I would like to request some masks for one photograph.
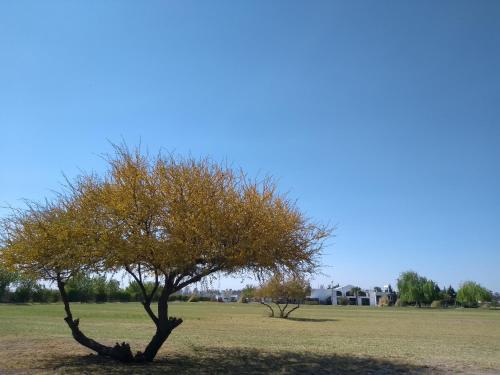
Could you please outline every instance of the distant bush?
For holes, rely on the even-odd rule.
[[[320,303],[318,298],[307,298],[304,300],[304,304],[309,305],[318,305]]]
[[[430,306],[432,308],[442,308],[444,307],[443,302],[442,300],[436,300],[432,301],[432,302]]]
[[[389,298],[385,295],[379,299],[378,306],[380,307],[389,306],[390,304]]]
[[[51,296],[51,290],[39,285],[37,285],[33,288],[32,297],[32,301],[35,302],[42,303],[46,303],[50,302]]]
[[[110,299],[111,301],[126,302],[130,302],[132,298],[131,294],[126,290],[117,290],[119,291],[114,291],[112,295],[110,295]]]
[[[36,284],[33,280],[23,279],[18,284],[14,292],[10,296],[11,301],[17,303],[26,303],[31,301]]]
[[[200,300],[198,295],[194,294],[192,294],[187,301],[188,302],[199,302]]]

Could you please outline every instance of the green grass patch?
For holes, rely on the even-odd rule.
[[[184,318],[184,323],[174,331],[160,352],[156,363],[148,365],[134,365],[130,373],[147,374],[170,372],[177,373],[447,373],[496,373],[500,371],[500,311],[481,309],[445,309],[389,308],[314,306],[303,306],[288,320],[267,318],[267,308],[257,304],[179,303],[170,304],[170,315]],[[89,351],[74,342],[63,319],[64,312],[61,304],[35,305],[0,305],[0,374],[23,373],[113,374],[128,371],[125,365],[91,355]],[[109,303],[105,304],[73,304],[74,316],[81,319],[80,326],[87,335],[108,344],[125,341],[130,342],[134,350],[142,350],[153,333],[153,326],[139,303]]]

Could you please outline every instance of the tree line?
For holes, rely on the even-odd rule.
[[[479,304],[487,302],[496,302],[493,298],[493,293],[476,282],[470,281],[463,282],[456,292],[452,286],[440,288],[436,282],[420,275],[413,271],[402,272],[397,282],[398,292],[398,299],[397,303],[401,305],[414,305],[420,307],[426,305],[436,307],[443,307],[457,305],[467,307],[477,307]]]
[[[80,274],[73,277],[66,285],[68,302],[91,303],[118,302],[143,302],[144,298],[139,284],[134,281],[130,282],[126,287],[122,288],[118,280],[104,276],[96,275],[92,276],[84,274]],[[50,303],[61,302],[61,297],[58,290],[46,286],[34,279],[26,278],[22,276],[6,270],[0,267],[0,302],[9,303],[27,303],[31,302],[38,303]],[[186,301],[192,296],[179,294],[174,294],[170,296],[169,301]],[[145,281],[144,286],[147,292],[151,293],[154,287],[154,283]],[[163,289],[159,288],[153,295],[152,301],[156,303]]]

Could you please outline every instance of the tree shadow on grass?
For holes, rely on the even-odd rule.
[[[321,318],[317,319],[311,318],[302,318],[290,317],[286,319],[291,321],[310,322],[331,322],[338,321],[337,319]]]
[[[43,369],[54,373],[65,374],[104,374],[108,375],[125,374],[189,374],[432,374],[439,373],[438,369],[425,366],[418,366],[370,358],[363,358],[341,355],[329,355],[309,353],[279,352],[266,353],[253,349],[200,348],[193,353],[189,354],[172,354],[167,358],[160,358],[151,364],[137,364],[127,365],[105,358],[94,355],[82,356],[66,356],[51,360],[43,364]]]

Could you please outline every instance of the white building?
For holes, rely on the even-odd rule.
[[[373,306],[377,306],[380,298],[383,296],[387,296],[390,302],[395,303],[395,294],[391,292],[389,286],[385,286],[381,291],[369,290],[363,290],[359,291],[357,297],[350,291],[356,286],[350,285],[345,285],[345,286],[327,289],[326,288],[312,289],[309,299],[315,299],[324,304],[340,305],[344,302],[350,305]]]

